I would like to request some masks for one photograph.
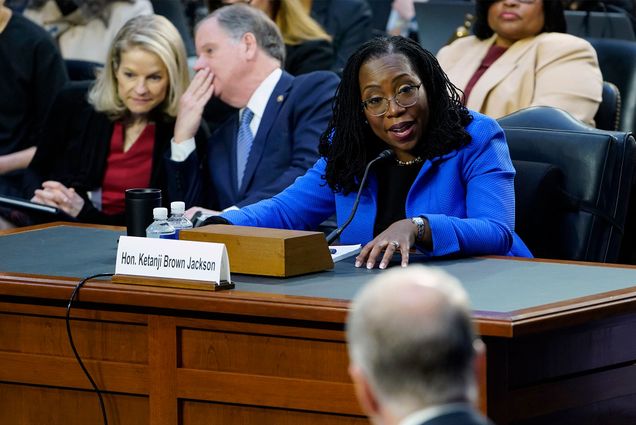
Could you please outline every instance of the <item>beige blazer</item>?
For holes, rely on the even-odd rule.
[[[466,103],[467,107],[495,118],[501,117],[523,108],[534,106],[550,106],[560,108],[582,121],[594,126],[594,117],[602,98],[602,86],[603,80],[594,48],[585,40],[568,34],[558,33],[543,33],[536,36],[517,41],[499,58],[486,71],[474,86]],[[437,56],[441,66],[455,85],[463,90],[481,63],[488,50],[495,40],[495,35],[488,39],[480,40],[474,36],[462,38],[441,49]]]

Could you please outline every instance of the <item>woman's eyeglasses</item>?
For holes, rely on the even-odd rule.
[[[416,104],[418,100],[418,89],[421,87],[422,83],[415,85],[407,85],[400,87],[394,97],[390,98],[375,96],[362,102],[363,107],[366,109],[368,113],[374,116],[383,116],[388,110],[390,101],[395,100],[396,104],[403,108],[407,108]]]

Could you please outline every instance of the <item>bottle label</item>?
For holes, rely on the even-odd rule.
[[[159,237],[161,239],[177,239],[177,237],[176,232],[174,233],[164,234],[160,234]]]

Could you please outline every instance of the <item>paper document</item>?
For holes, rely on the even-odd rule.
[[[361,244],[354,245],[337,245],[329,247],[333,262],[336,262],[341,260],[347,258],[357,255],[361,250]]]

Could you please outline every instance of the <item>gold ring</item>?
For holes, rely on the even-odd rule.
[[[393,245],[394,248],[397,249],[401,246],[400,245],[398,241],[391,241],[390,244]]]

